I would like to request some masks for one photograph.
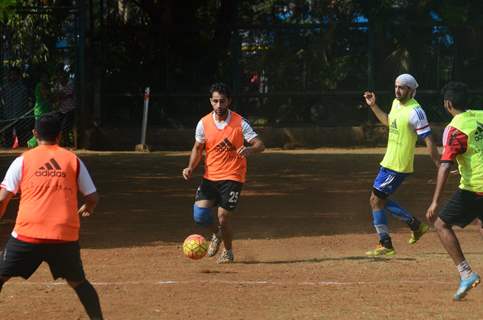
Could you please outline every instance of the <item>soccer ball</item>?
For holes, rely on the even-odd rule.
[[[206,255],[208,247],[208,243],[202,235],[195,234],[188,236],[185,240],[183,244],[183,251],[184,255],[192,259],[197,260],[202,258]]]

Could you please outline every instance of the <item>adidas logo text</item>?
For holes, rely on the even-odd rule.
[[[41,176],[46,177],[66,177],[65,173],[60,166],[56,161],[56,160],[52,158],[36,171],[35,170],[35,175],[39,177]]]

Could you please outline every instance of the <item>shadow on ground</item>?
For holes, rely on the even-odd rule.
[[[268,153],[255,156],[249,160],[248,179],[241,196],[239,207],[233,215],[237,239],[257,239],[356,233],[373,233],[368,200],[372,182],[377,172],[382,155],[372,154],[300,154]],[[191,181],[184,181],[181,176],[182,169],[187,163],[189,157],[157,153],[149,154],[121,154],[85,154],[81,156],[91,173],[102,198],[95,215],[82,221],[81,241],[84,248],[109,248],[151,245],[161,242],[171,242],[180,243],[188,234],[204,232],[195,226],[191,218],[191,210],[195,191],[200,179],[201,168]],[[398,191],[396,199],[417,216],[422,217],[432,193],[435,170],[428,156],[417,156],[415,165],[417,173],[410,177]],[[12,228],[15,215],[15,200],[0,227],[0,240],[2,244]],[[0,156],[0,171],[4,174],[15,155],[5,154]],[[401,222],[391,219],[391,230],[406,228]],[[303,261],[283,261],[251,262],[244,263],[294,263]]]

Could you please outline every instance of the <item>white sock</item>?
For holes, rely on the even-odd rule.
[[[457,266],[458,271],[460,274],[460,276],[462,280],[464,280],[470,277],[472,274],[473,273],[471,268],[469,264],[466,260],[464,260],[459,264]]]

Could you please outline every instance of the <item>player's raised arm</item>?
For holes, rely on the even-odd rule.
[[[183,169],[182,174],[185,180],[189,180],[191,177],[194,170],[195,170],[199,163],[202,158],[203,149],[204,147],[204,143],[201,143],[197,141],[196,140],[192,149],[188,165],[187,167]]]
[[[376,96],[374,92],[365,91],[363,95],[367,104],[371,109],[380,122],[385,125],[388,126],[388,115],[377,105],[376,100]]]

